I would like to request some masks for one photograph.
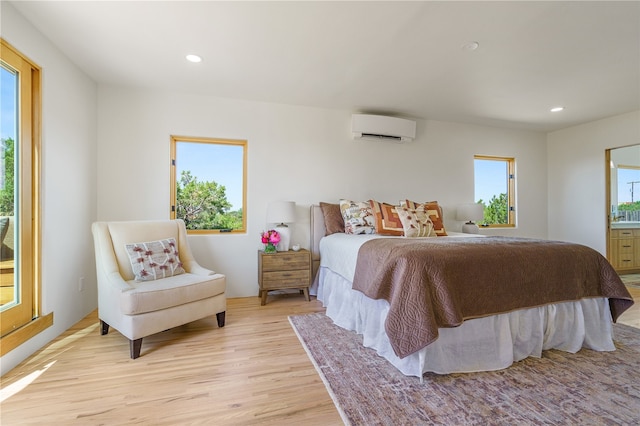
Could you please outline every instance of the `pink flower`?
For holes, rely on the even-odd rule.
[[[270,230],[268,231],[264,231],[261,236],[261,240],[263,244],[267,244],[269,243],[274,244],[278,244],[281,238],[278,232],[274,230]]]

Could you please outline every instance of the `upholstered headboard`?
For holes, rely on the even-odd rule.
[[[313,277],[315,277],[320,265],[320,260],[319,243],[321,238],[325,236],[326,231],[323,213],[319,205],[311,205],[310,210],[310,249],[312,257],[312,271]]]

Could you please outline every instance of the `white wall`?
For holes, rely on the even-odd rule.
[[[605,150],[640,143],[640,110],[553,132],[547,135],[548,165],[548,193],[549,207],[548,212],[549,238],[580,243],[591,247],[606,255],[606,174],[608,170],[605,160]]]
[[[309,206],[320,201],[335,202],[341,197],[362,200],[371,198],[394,203],[405,197],[420,201],[438,199],[445,209],[445,225],[452,230],[460,230],[461,222],[455,221],[455,205],[473,200],[473,154],[516,156],[518,179],[518,229],[492,232],[502,234],[545,238],[547,234],[546,211],[546,147],[544,134],[435,121],[418,121],[418,139],[406,144],[351,139],[350,128],[351,112],[226,99],[168,92],[164,93],[100,86],[99,91],[98,177],[98,220],[160,219],[169,217],[170,189],[169,181],[170,135],[248,139],[248,160],[247,235],[227,234],[189,237],[195,257],[201,264],[227,275],[229,297],[257,296],[257,251],[260,247],[259,234],[265,227],[266,206],[270,200],[294,200],[298,207],[298,220],[293,228],[292,242],[309,247]]]
[[[3,374],[92,311],[96,306],[95,267],[90,226],[96,215],[96,198],[95,189],[96,173],[97,89],[95,84],[73,64],[29,23],[7,2],[0,2],[2,37],[42,68],[42,269],[42,310],[44,314],[54,312],[54,325],[1,358],[1,370]],[[82,275],[86,280],[85,292],[78,292],[78,280]]]

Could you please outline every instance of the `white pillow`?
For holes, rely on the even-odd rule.
[[[178,255],[175,239],[171,238],[156,241],[128,244],[124,245],[129,257],[133,272],[135,276],[135,281],[150,281],[173,276],[185,273]]]
[[[406,207],[397,207],[396,211],[399,217],[403,227],[405,237],[438,237],[434,230],[434,226],[432,221],[424,207],[420,207],[413,209]]]

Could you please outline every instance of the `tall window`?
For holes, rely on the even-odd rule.
[[[515,159],[504,157],[474,156],[475,196],[475,201],[484,205],[484,218],[481,225],[489,227],[515,227]]]
[[[40,318],[40,300],[39,201],[40,117],[40,69],[2,39],[0,75],[0,106],[2,117],[1,127],[0,168],[0,315],[2,346],[2,355],[52,324],[52,314]]]
[[[172,184],[171,197],[171,217],[183,219],[189,233],[231,233],[246,232],[246,174],[247,142],[242,140],[232,140],[171,136],[171,180]]]

